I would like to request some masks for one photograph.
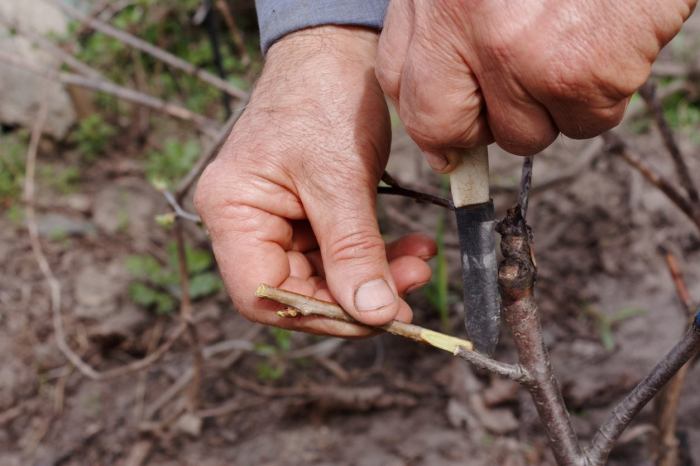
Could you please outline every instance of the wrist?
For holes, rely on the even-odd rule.
[[[305,63],[316,63],[323,62],[328,63],[343,62],[349,65],[358,65],[362,67],[374,66],[379,32],[362,27],[325,25],[300,30],[287,35],[275,43],[269,50],[266,57],[266,68],[274,67],[280,63],[284,66],[293,66],[292,71],[298,67],[303,67]]]

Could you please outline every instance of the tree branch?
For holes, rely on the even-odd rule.
[[[520,207],[522,218],[526,220],[529,201],[529,195],[532,184],[533,156],[528,156],[523,162],[521,176],[520,189],[518,199],[518,204]]]
[[[86,16],[63,0],[53,0],[53,3],[71,18],[85,25],[151,56],[156,59],[199,79],[236,98],[243,100],[247,99],[248,94],[232,85],[226,81],[168,52],[126,32],[101,21],[95,18]]]
[[[533,381],[526,385],[533,399],[536,408],[547,434],[551,448],[559,465],[564,466],[580,466],[582,457],[580,446],[566,409],[558,382],[552,371],[550,359],[544,343],[538,309],[534,295],[534,286],[536,275],[530,244],[531,233],[522,216],[520,207],[516,206],[508,211],[504,220],[498,224],[497,230],[501,235],[501,248],[504,258],[500,265],[498,274],[502,300],[504,320],[510,328],[519,358],[520,364],[533,376]]]
[[[403,187],[401,184],[385,171],[382,176],[381,180],[389,186],[380,186],[376,189],[378,194],[393,195],[398,195],[413,199],[417,202],[422,203],[428,203],[440,206],[454,211],[454,205],[452,200],[431,194],[418,191]]]
[[[697,354],[700,349],[700,312],[697,312],[693,323],[682,339],[656,366],[613,410],[611,414],[597,432],[586,452],[586,466],[603,466],[617,439],[634,417],[680,369],[684,364]]]

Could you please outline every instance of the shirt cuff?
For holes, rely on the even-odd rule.
[[[256,5],[262,50],[264,54],[274,42],[285,35],[298,30],[310,27],[329,24],[362,26],[377,29],[381,29],[389,0],[256,0]]]

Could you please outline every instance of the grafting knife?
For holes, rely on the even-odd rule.
[[[451,192],[455,207],[461,255],[466,330],[469,338],[474,344],[476,350],[487,355],[493,354],[500,336],[500,298],[497,279],[497,266],[494,231],[495,225],[495,213],[489,190],[489,175],[488,152],[486,145],[469,150],[462,151],[450,161],[457,165],[450,173]]]

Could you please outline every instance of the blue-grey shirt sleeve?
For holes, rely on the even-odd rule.
[[[327,24],[363,26],[377,29],[381,29],[384,17],[389,0],[256,0],[256,6],[263,54],[277,40],[287,34],[305,28]]]

